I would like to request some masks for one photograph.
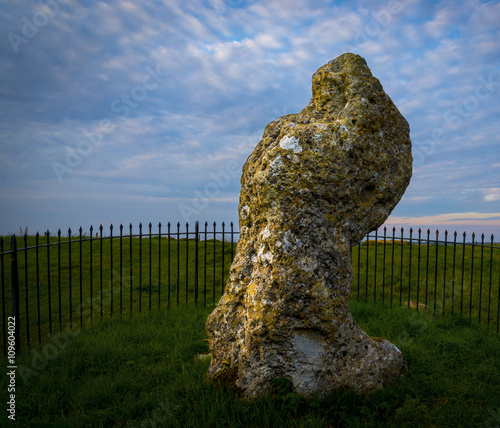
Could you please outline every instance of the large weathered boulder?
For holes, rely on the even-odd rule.
[[[261,140],[243,167],[239,209],[241,233],[225,293],[205,324],[212,358],[208,374],[211,379],[233,384],[248,397],[261,396],[269,391],[272,378],[286,378],[301,395],[325,394],[334,389],[348,388],[361,392],[373,392],[395,381],[406,368],[404,355],[386,339],[369,337],[356,323],[349,310],[352,276],[350,247],[358,244],[365,234],[381,225],[401,198],[410,180],[412,168],[411,146],[408,124],[371,72],[363,58],[353,54],[344,54],[320,68],[312,77],[312,101],[299,113],[281,117],[268,124]]]

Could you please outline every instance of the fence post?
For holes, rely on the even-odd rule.
[[[199,270],[198,261],[198,252],[199,250],[198,245],[199,225],[199,221],[195,221],[195,245],[194,266],[194,286],[195,302],[197,305],[198,301],[198,268]]]
[[[15,348],[16,352],[20,350],[20,322],[19,299],[19,286],[18,271],[17,248],[17,244],[15,235],[12,235],[11,240],[11,268],[12,290],[12,302],[13,314],[15,318]]]
[[[225,222],[222,222],[222,247],[221,251],[222,259],[222,270],[221,272],[222,282],[221,286],[222,292],[223,295],[225,290],[224,269],[224,265],[225,267],[224,260],[224,252],[225,226]]]

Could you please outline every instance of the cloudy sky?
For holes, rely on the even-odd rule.
[[[500,235],[500,1],[438,1],[398,0],[380,1],[286,0],[148,0],[144,1],[4,0],[0,1],[0,234],[17,232],[27,226],[30,233],[89,226],[168,222],[236,222],[241,167],[259,140],[266,124],[282,115],[299,112],[311,98],[311,75],[322,65],[345,52],[360,53],[411,126],[414,162],[413,178],[406,193],[388,221],[388,225],[438,228]]]

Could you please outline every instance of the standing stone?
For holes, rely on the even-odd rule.
[[[402,196],[410,180],[412,168],[411,146],[408,124],[360,56],[347,53],[324,65],[312,77],[312,99],[300,113],[283,116],[268,124],[261,140],[243,167],[239,211],[241,233],[225,292],[206,325],[212,359],[208,374],[212,380],[233,384],[248,397],[261,396],[269,392],[273,378],[288,378],[295,392],[304,395],[324,395],[334,389],[346,388],[369,393],[395,381],[406,369],[404,356],[392,343],[382,338],[370,338],[356,323],[349,310],[352,279],[350,248],[358,244],[367,233],[382,225]]]

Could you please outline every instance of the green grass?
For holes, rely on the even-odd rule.
[[[372,301],[380,301],[391,304],[398,305],[419,304],[420,308],[425,305],[435,313],[460,313],[496,328],[500,302],[500,245],[485,243],[485,247],[459,244],[437,245],[433,244],[411,245],[407,242],[387,240],[386,245],[379,239],[377,243],[372,239],[367,247],[366,240],[361,246],[352,248],[353,282],[352,294],[357,297]]]
[[[59,238],[50,236],[49,245],[38,249],[21,250],[19,254],[20,308],[21,342],[26,345],[29,337],[30,345],[47,341],[50,332],[59,333],[70,323],[74,328],[111,317],[130,317],[131,313],[154,310],[194,301],[194,265],[195,241],[182,239],[182,232],[179,239],[151,237],[128,237],[90,241],[88,237],[81,243],[76,241],[68,246],[68,237],[61,237],[61,245],[57,244]],[[500,304],[500,247],[486,248],[457,245],[409,244],[396,238],[393,244],[389,238],[384,246],[381,239],[352,248],[353,282],[352,296],[369,301],[391,303],[391,292],[393,305],[424,304],[435,314],[462,312],[471,318],[488,324],[492,330],[497,330]],[[214,239],[199,242],[198,300],[202,303],[213,303],[221,297],[236,245]],[[5,287],[6,313],[11,314],[10,255],[3,258],[2,276]],[[17,237],[18,248],[31,247],[36,244],[35,236]],[[4,238],[4,250],[10,249],[10,238]],[[47,243],[47,238],[41,235],[38,240],[39,245]]]
[[[192,305],[135,315],[129,319],[109,319],[67,336],[57,345],[54,340],[18,355],[16,362],[19,367],[23,366],[24,380],[18,367],[16,390],[17,420],[20,426],[103,427],[383,427],[477,427],[498,426],[500,413],[500,336],[487,331],[486,327],[459,316],[435,317],[426,312],[402,308],[393,308],[352,300],[351,310],[361,326],[371,335],[387,337],[401,349],[407,358],[409,374],[391,387],[369,396],[336,391],[324,399],[304,399],[290,392],[285,382],[276,380],[274,394],[252,402],[245,401],[230,388],[216,387],[206,379],[209,361],[196,359],[197,355],[208,351],[203,324],[213,307],[205,309]],[[7,391],[7,377],[2,376],[0,389]]]
[[[20,309],[21,339],[23,344],[30,343],[43,343],[51,332],[62,332],[68,323],[75,327],[87,325],[91,321],[100,321],[109,317],[128,317],[133,313],[158,309],[194,301],[194,266],[195,240],[161,238],[161,245],[158,237],[133,238],[125,237],[120,242],[120,238],[98,240],[68,243],[68,238],[61,237],[61,244],[57,246],[57,237],[49,237],[50,245],[37,249],[21,250],[18,255],[20,290]],[[198,299],[200,303],[212,303],[219,300],[226,281],[232,258],[231,243],[217,240],[199,241]],[[5,284],[5,300],[9,315],[11,308],[11,274],[10,255],[5,255],[2,274]],[[33,247],[36,243],[36,237],[28,236],[26,241],[21,237],[17,238],[18,248]],[[40,237],[38,243],[43,245],[47,242],[46,237]],[[7,238],[4,243],[4,251],[9,242]],[[233,245],[233,254],[237,245]]]

